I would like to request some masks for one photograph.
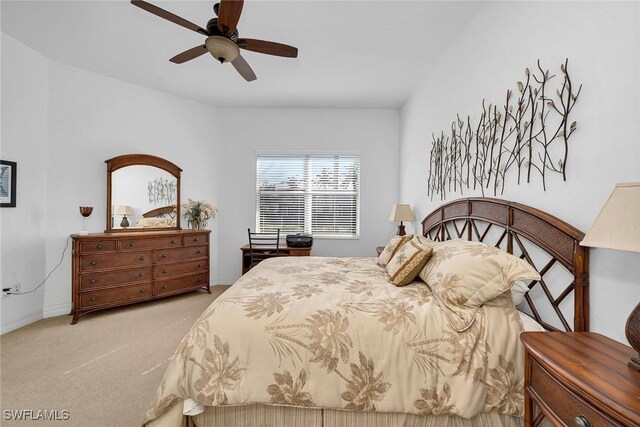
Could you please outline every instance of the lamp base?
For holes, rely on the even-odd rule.
[[[84,230],[82,231],[80,231],[75,234],[79,235],[87,235],[89,234],[88,231]]]
[[[126,216],[127,215],[124,215],[122,220],[120,224],[121,227],[124,228],[129,227],[129,222]]]
[[[398,227],[397,235],[399,236],[403,236],[406,235],[405,228],[405,227],[401,222],[399,226]]]
[[[640,302],[631,313],[626,323],[625,334],[632,348],[639,354],[636,356],[631,358],[628,364],[630,368],[640,371]]]

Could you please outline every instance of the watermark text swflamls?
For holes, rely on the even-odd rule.
[[[45,409],[41,410],[25,409],[19,409],[15,410],[3,410],[3,419],[6,421],[12,420],[13,421],[65,421],[70,419],[70,414],[68,410],[60,410],[56,409],[52,410]]]

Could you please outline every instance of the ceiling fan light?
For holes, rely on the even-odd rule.
[[[205,41],[205,45],[207,49],[213,57],[222,62],[233,62],[239,55],[239,47],[233,42],[225,37],[217,36],[210,36]]]

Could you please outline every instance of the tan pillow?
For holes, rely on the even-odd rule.
[[[404,236],[395,236],[391,238],[378,258],[378,264],[383,267],[385,267],[401,246],[413,238],[413,234],[408,234]]]
[[[422,245],[417,238],[413,238],[399,249],[386,266],[387,273],[389,274],[391,283],[397,286],[405,286],[414,280],[423,268],[431,256],[433,249],[429,247]]]
[[[508,290],[516,280],[540,280],[539,274],[533,267],[523,260],[499,249],[479,242],[473,242],[461,240],[452,240],[443,242],[435,242],[432,257],[422,270],[419,275],[430,287],[437,299],[444,307],[445,314],[457,330],[468,328],[473,322],[477,310],[481,305]]]

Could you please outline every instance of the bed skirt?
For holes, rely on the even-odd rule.
[[[522,418],[491,413],[478,415],[470,419],[454,416],[423,416],[408,414],[368,412],[356,412],[339,410],[303,408],[257,404],[245,405],[213,407],[206,407],[204,412],[196,416],[190,418],[190,425],[197,427],[281,427],[285,426],[298,427],[424,427],[520,427],[524,424]]]

